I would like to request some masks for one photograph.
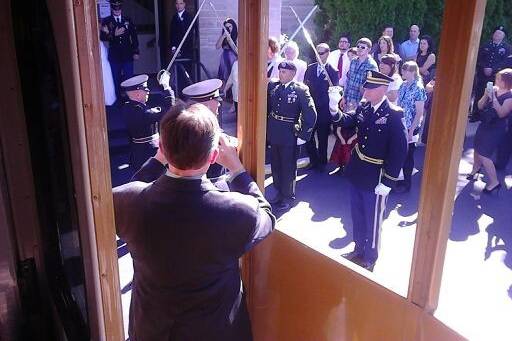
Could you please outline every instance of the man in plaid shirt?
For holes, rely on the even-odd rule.
[[[347,76],[347,80],[344,92],[344,101],[343,105],[347,104],[355,107],[360,101],[362,97],[362,85],[365,81],[369,70],[378,71],[378,67],[376,62],[369,54],[372,44],[371,40],[367,38],[362,38],[358,40],[356,45],[357,49],[358,58],[351,61],[349,70]]]

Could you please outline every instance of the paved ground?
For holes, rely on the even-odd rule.
[[[472,155],[471,142],[476,125],[470,124],[463,154],[460,162],[452,229],[446,255],[439,307],[436,312],[436,317],[471,340],[512,340],[512,326],[509,321],[512,314],[512,191],[512,168],[510,164],[507,171],[499,173],[505,185],[499,195],[479,195],[484,185],[482,181],[468,182],[462,174],[470,172]],[[322,173],[299,171],[297,186],[297,204],[288,212],[279,217],[278,229],[332,259],[341,260],[341,254],[353,249],[347,182],[345,178],[331,174],[334,166]],[[382,233],[380,257],[372,274],[367,274],[383,285],[404,296],[407,292],[416,226],[417,210],[423,164],[424,147],[419,147],[416,154],[416,166],[420,171],[413,176],[413,185],[410,193],[390,196]],[[131,259],[125,245],[119,243],[118,250],[125,328],[128,320],[128,308],[131,294],[129,285],[133,272]],[[126,155],[119,153],[111,155],[114,184],[124,183],[129,177],[129,169],[125,167]],[[222,125],[225,131],[233,135],[235,130],[235,116],[226,102]],[[273,196],[272,177],[268,176],[265,182],[267,196]]]

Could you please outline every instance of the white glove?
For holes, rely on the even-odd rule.
[[[307,141],[300,139],[302,138],[297,138],[297,145],[300,145],[298,146],[305,144]]]
[[[377,195],[386,196],[390,193],[391,189],[391,188],[381,183],[379,183],[375,188],[375,194]]]
[[[158,80],[158,83],[165,89],[169,89],[170,87],[169,82],[170,84],[170,73],[164,70],[160,76]]]
[[[328,93],[329,99],[329,108],[330,112],[333,116],[337,114],[339,110],[339,102],[340,102],[342,98],[341,93],[341,87],[339,86],[331,86],[333,87],[329,87]]]

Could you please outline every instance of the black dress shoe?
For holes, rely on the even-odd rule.
[[[357,261],[361,261],[361,256],[362,256],[359,252],[354,251],[344,254],[342,254],[342,258],[343,257],[348,260],[357,263]]]
[[[484,188],[482,192],[486,194],[492,194],[495,190],[498,194],[501,187],[501,183],[498,183],[498,184],[494,186],[495,187],[489,189],[486,187]]]
[[[368,261],[364,261],[359,264],[359,265],[367,270],[371,272],[373,272],[373,271],[375,264],[376,263],[366,262]]]

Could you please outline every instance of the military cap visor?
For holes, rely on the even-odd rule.
[[[286,69],[288,70],[297,71],[296,65],[293,62],[289,61],[283,61],[278,65],[278,69]]]
[[[116,0],[114,1],[110,1],[110,5],[112,9],[117,10],[121,9],[122,5],[122,1]]]
[[[388,86],[393,80],[392,78],[382,73],[375,71],[369,71],[365,82],[363,85],[363,88],[370,89],[379,88],[377,87],[384,86]]]
[[[502,25],[500,25],[496,27],[495,28],[493,32],[499,31],[498,30],[503,32],[506,36],[507,34],[507,32],[504,26]]]
[[[183,89],[182,93],[186,96],[191,100],[198,102],[204,102],[212,100],[222,101],[219,90],[222,85],[222,81],[218,79],[211,79],[203,81],[190,85]]]
[[[124,81],[120,84],[123,90],[126,91],[140,90],[144,90],[149,92],[149,88],[147,86],[147,82],[149,78],[147,75],[143,74],[142,75],[138,75],[130,78]]]

